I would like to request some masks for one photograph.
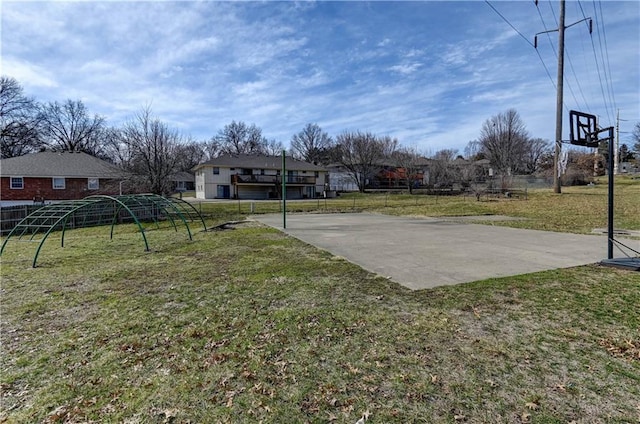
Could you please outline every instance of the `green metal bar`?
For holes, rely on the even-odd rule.
[[[170,213],[167,213],[166,208],[163,208],[163,210],[165,214],[169,219],[173,225],[175,231],[177,232],[177,226],[175,222],[175,221]],[[155,206],[158,207],[160,213],[160,205],[158,204]],[[159,213],[158,214],[159,216]],[[183,220],[184,222],[184,219]]]
[[[55,226],[51,226],[44,236],[37,248],[32,264],[32,268],[36,268],[37,259],[39,255],[41,249],[44,243],[52,231],[54,227]]]
[[[283,211],[283,229],[286,229],[286,196],[287,198],[286,191],[286,152],[283,148],[282,153],[282,189]]]
[[[61,247],[64,247],[64,238],[66,229],[67,219],[66,217],[63,222],[63,225],[61,239]]]
[[[93,198],[100,198],[109,199],[119,204],[127,210],[134,220],[139,229],[143,239],[145,246],[145,251],[150,251],[147,239],[143,229],[139,221],[136,216],[132,211],[127,205],[116,198],[116,197],[104,195],[98,195],[89,197]],[[113,232],[113,227],[112,230]]]
[[[185,226],[187,230],[188,234],[190,240],[192,240],[192,235],[189,227],[184,217],[180,211],[175,205],[174,203],[163,197],[159,196],[158,195],[159,199],[157,200],[162,201],[162,205],[169,205],[176,213],[181,219]],[[164,208],[165,212],[171,219],[175,227],[175,223],[171,217],[170,213],[166,213],[167,212],[166,208]],[[176,230],[177,232],[177,227]]]
[[[177,203],[183,206],[187,206],[188,208],[192,209],[196,216],[201,222],[203,225],[204,231],[207,231],[206,224],[202,216],[194,206],[190,203],[184,200],[180,199],[173,199],[172,197],[171,202]]]
[[[110,234],[110,240],[113,240],[114,228],[116,223],[121,209],[122,209],[122,205],[120,205],[115,211],[115,213],[114,213],[111,225]]]
[[[608,197],[607,220],[607,236],[608,240],[607,247],[607,259],[613,259],[614,224],[614,181],[615,177],[614,172],[614,158],[615,150],[613,145],[614,143],[614,127],[609,127],[608,148],[608,153],[609,157],[608,164]]]

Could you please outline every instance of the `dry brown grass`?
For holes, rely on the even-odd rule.
[[[413,292],[273,230],[261,227],[241,227],[232,231],[197,233],[192,243],[167,230],[148,231],[153,251],[145,254],[135,233],[122,232],[112,243],[101,228],[71,231],[66,248],[49,247],[38,269],[30,269],[33,245],[14,244],[2,257],[2,346],[0,386],[2,392],[1,421],[9,423],[148,422],[339,422],[352,424],[366,414],[371,422],[582,422],[634,422],[640,419],[640,362],[633,352],[640,337],[640,279],[636,273],[590,266]]]

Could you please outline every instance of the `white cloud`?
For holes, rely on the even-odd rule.
[[[52,72],[37,65],[26,62],[10,57],[2,57],[2,72],[4,75],[8,75],[19,81],[19,83],[28,89],[45,88],[51,88],[58,87],[58,84]]]
[[[361,129],[398,137],[402,143],[421,145],[433,151],[445,148],[463,149],[467,141],[476,137],[484,120],[511,107],[518,109],[533,136],[552,137],[556,94],[535,51],[482,2],[336,2],[127,2],[4,2],[2,17],[2,72],[18,79],[28,94],[43,102],[77,97],[85,101],[90,111],[105,115],[114,126],[149,104],[156,115],[198,138],[208,138],[234,118],[261,126],[265,136],[286,142],[308,122],[316,122],[333,135],[347,129]],[[636,52],[640,49],[638,5],[631,2],[603,2],[606,16],[608,48],[616,100],[627,120],[640,115],[637,97],[640,79]],[[579,39],[580,28],[569,32],[568,47],[585,96],[597,115],[606,115],[589,38]],[[533,3],[506,2],[497,6],[524,35],[541,30]],[[548,46],[538,51],[555,77],[555,57]],[[573,107],[573,100],[566,89],[565,101]],[[577,90],[569,68],[566,75]],[[416,24],[428,18],[432,25]],[[545,14],[547,24],[554,18]]]
[[[415,62],[413,63],[407,63],[399,65],[395,65],[389,68],[389,70],[405,75],[407,75],[411,74],[415,72],[422,66],[420,63]]]

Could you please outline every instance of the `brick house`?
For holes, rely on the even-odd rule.
[[[90,195],[99,194],[119,195],[120,183],[126,178],[125,174],[112,164],[82,152],[54,151],[44,151],[22,156],[0,160],[0,202],[3,206],[30,203],[80,199]]]
[[[200,164],[194,167],[196,198],[203,199],[227,199],[231,198],[242,199],[277,199],[281,197],[282,176],[281,178],[282,156],[270,156],[250,154],[239,154],[237,155],[224,155]],[[325,189],[325,183],[328,183],[327,171],[322,167],[306,162],[286,157],[286,174],[287,198],[292,199],[313,198],[321,195]]]

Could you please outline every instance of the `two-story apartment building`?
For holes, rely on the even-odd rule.
[[[196,198],[203,199],[276,199],[281,198],[282,186],[282,158],[278,156],[271,156],[247,154],[238,155],[224,155],[200,164],[194,167]],[[286,175],[287,199],[313,198],[322,194],[327,182],[327,173],[325,169],[313,164],[286,157]]]

